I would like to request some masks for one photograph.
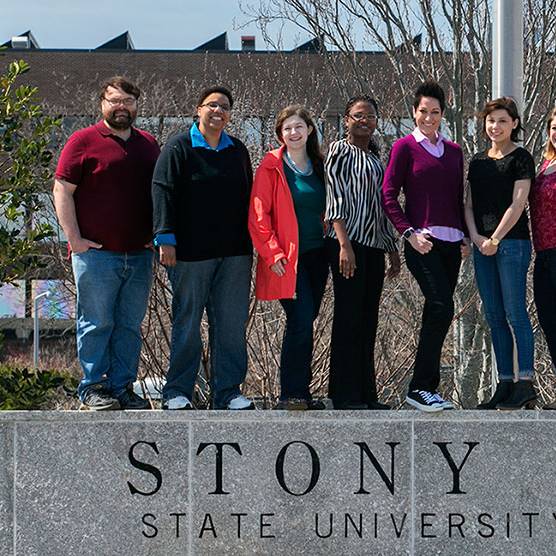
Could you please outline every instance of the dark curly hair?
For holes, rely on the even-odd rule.
[[[212,87],[205,88],[200,94],[197,101],[196,107],[200,107],[204,102],[207,97],[214,93],[219,93],[227,97],[231,108],[233,107],[233,98],[230,90],[225,87],[221,86],[210,86]]]

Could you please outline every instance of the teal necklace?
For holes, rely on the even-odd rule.
[[[284,152],[284,158],[287,164],[291,170],[300,175],[305,176],[310,176],[313,172],[313,166],[309,158],[308,163],[307,170],[303,171],[299,168],[291,158],[286,149]]]

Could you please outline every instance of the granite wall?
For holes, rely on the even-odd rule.
[[[382,412],[249,412],[121,412],[99,413],[57,412],[0,412],[0,554],[8,556],[121,555],[220,555],[227,554],[396,555],[408,554],[477,555],[516,554],[553,555],[556,542],[556,415],[548,412],[493,412],[453,411],[431,416],[412,411]]]

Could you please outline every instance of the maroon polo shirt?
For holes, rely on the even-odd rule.
[[[115,135],[101,120],[98,124],[74,132],[62,150],[56,169],[55,177],[77,185],[74,196],[77,221],[82,237],[102,244],[104,250],[121,252],[139,250],[152,239],[152,216],[151,183],[154,166],[160,151],[156,141],[149,133],[133,128],[127,142]]]

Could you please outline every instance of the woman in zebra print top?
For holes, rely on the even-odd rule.
[[[326,236],[326,248],[332,271],[335,301],[332,331],[329,394],[336,409],[390,409],[387,405],[378,402],[374,366],[374,348],[378,319],[378,312],[385,271],[385,252],[389,253],[390,264],[389,277],[399,273],[400,263],[393,231],[385,216],[381,201],[381,188],[384,171],[375,145],[371,138],[377,123],[377,105],[375,100],[365,94],[348,100],[344,116],[344,124],[348,134],[345,139],[332,143],[325,162],[327,196],[326,219],[330,224]]]

